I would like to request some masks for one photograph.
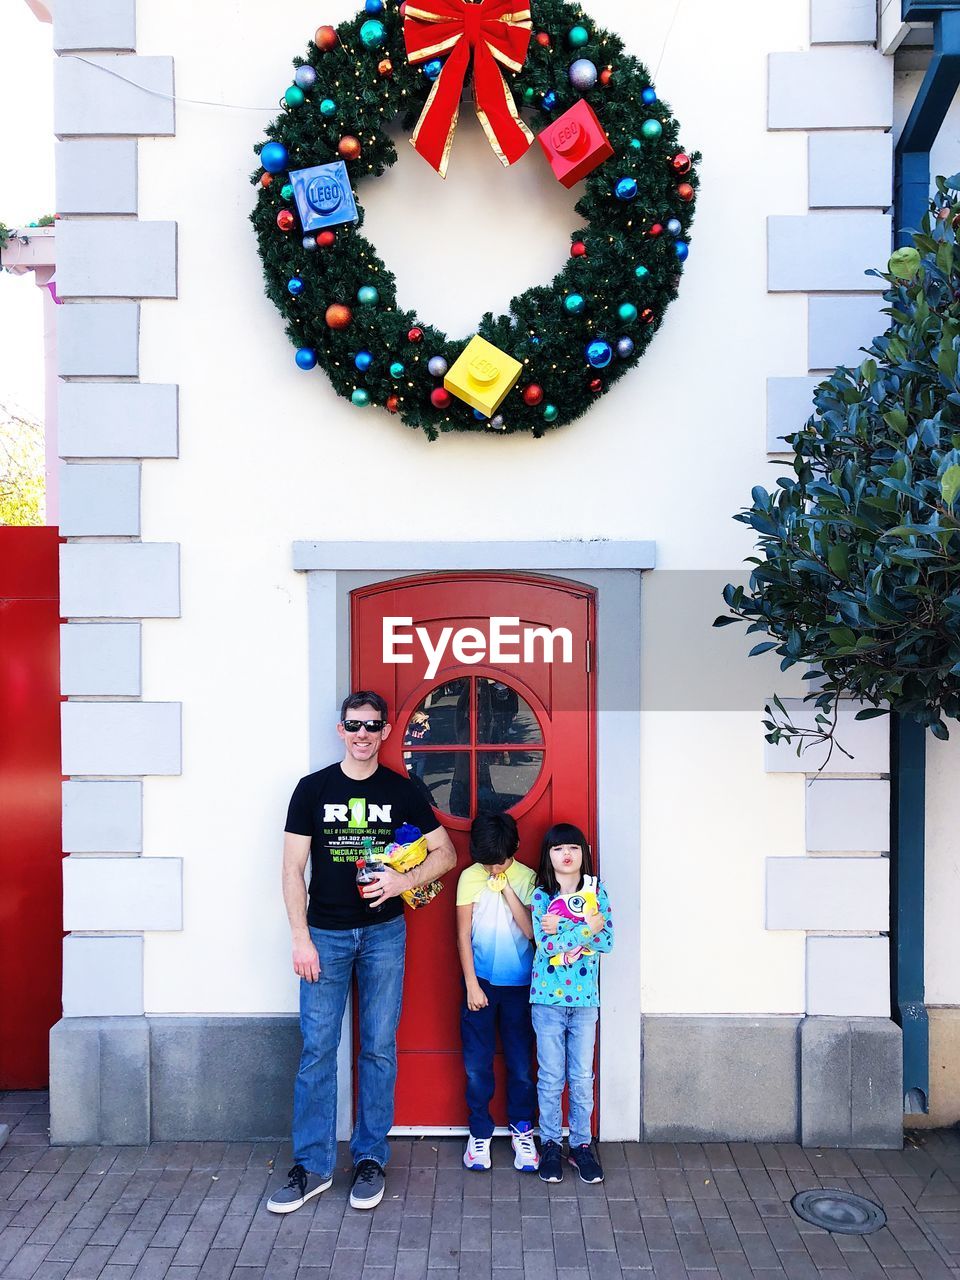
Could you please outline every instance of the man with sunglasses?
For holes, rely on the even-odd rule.
[[[299,781],[288,808],[283,850],[283,893],[292,933],[294,971],[300,978],[300,1016],[303,1050],[294,1090],[293,1164],[287,1184],[272,1195],[266,1207],[276,1213],[292,1212],[331,1186],[336,1158],[337,1054],[346,999],[355,974],[357,981],[360,1043],[356,1120],[350,1145],[354,1168],[350,1199],[353,1208],[373,1209],[383,1198],[397,1067],[396,1037],[401,1007],[405,943],[402,891],[434,881],[454,867],[457,854],[421,790],[379,762],[380,747],[390,734],[386,701],[377,692],[359,691],[343,700],[337,731],[344,744],[344,759]],[[421,828],[429,853],[420,865],[403,875],[386,868],[358,893],[355,866],[367,839],[379,853],[404,823]],[[308,857],[311,865],[309,894],[304,879]]]

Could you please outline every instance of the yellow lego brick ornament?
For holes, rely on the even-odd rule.
[[[474,336],[444,377],[444,388],[487,417],[492,417],[517,382],[522,371],[522,364],[480,336]]]

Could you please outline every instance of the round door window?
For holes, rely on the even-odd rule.
[[[444,815],[468,820],[480,813],[501,813],[516,807],[534,788],[544,765],[544,734],[533,708],[509,685],[487,677],[457,677],[431,689],[408,719],[403,738],[404,762],[409,777],[424,790],[431,804]]]

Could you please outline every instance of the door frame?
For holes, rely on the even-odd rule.
[[[656,547],[650,542],[595,541],[491,543],[295,542],[294,569],[307,573],[309,729],[309,769],[320,769],[343,753],[335,728],[336,712],[351,674],[350,593],[360,587],[429,572],[469,575],[473,571],[501,571],[578,581],[597,590],[596,717],[598,840],[605,852],[604,878],[615,904],[619,944],[615,958],[606,962],[603,978],[603,1034],[600,1039],[601,1140],[639,1140],[641,1129],[641,1006],[638,998],[640,959],[638,950],[628,959],[627,940],[640,937],[640,834],[636,800],[640,782],[640,616],[641,572],[654,568]],[[352,1126],[352,1010],[347,1007],[338,1057],[338,1137],[348,1139]],[[625,1045],[635,1045],[635,1054],[623,1052]]]

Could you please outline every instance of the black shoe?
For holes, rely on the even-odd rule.
[[[332,1184],[332,1176],[324,1178],[307,1170],[300,1164],[295,1164],[289,1172],[289,1180],[285,1186],[279,1189],[269,1199],[266,1206],[269,1211],[276,1213],[288,1213],[300,1208],[308,1200],[328,1189]]]
[[[582,1181],[586,1183],[594,1184],[603,1182],[604,1176],[602,1168],[598,1161],[594,1156],[590,1144],[583,1144],[569,1149],[568,1162],[576,1168]]]
[[[363,1210],[372,1209],[378,1205],[383,1197],[385,1185],[384,1169],[374,1160],[369,1158],[361,1160],[354,1170],[354,1176],[350,1196],[350,1207]]]
[[[552,1183],[560,1183],[563,1177],[562,1160],[562,1150],[560,1144],[553,1141],[549,1141],[542,1145],[538,1173],[541,1180]]]

